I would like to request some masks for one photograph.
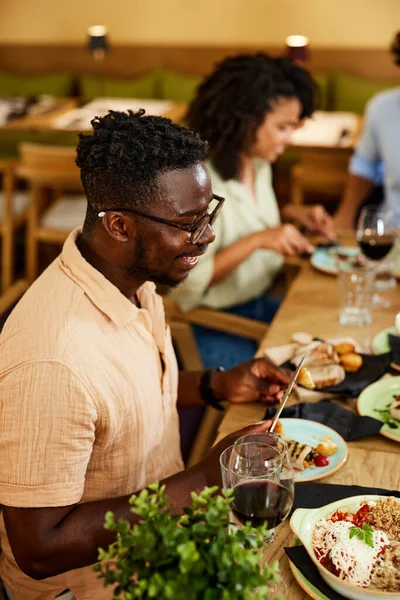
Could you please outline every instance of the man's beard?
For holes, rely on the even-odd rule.
[[[136,264],[132,264],[127,270],[128,275],[137,279],[142,279],[147,281],[151,281],[157,285],[161,285],[166,286],[170,288],[176,288],[183,282],[185,278],[179,280],[173,279],[161,274],[157,274],[139,266]]]
[[[141,243],[136,246],[136,254],[131,264],[127,269],[127,272],[129,276],[146,281],[150,281],[158,285],[166,286],[170,288],[177,288],[187,277],[177,280],[160,273],[156,273],[146,267],[146,251],[143,245]]]

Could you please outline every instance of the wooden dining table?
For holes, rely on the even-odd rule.
[[[77,99],[71,98],[55,98],[53,104],[45,112],[37,114],[28,114],[24,116],[13,118],[0,126],[0,133],[3,131],[45,131],[54,130],[53,124],[55,119],[76,108],[78,104]]]
[[[81,129],[67,128],[57,126],[57,122],[59,118],[64,116],[78,108],[79,103],[77,98],[58,98],[54,100],[54,105],[44,112],[40,114],[29,114],[24,116],[11,119],[6,123],[0,126],[0,133],[3,131],[33,131],[38,132],[42,131],[65,132],[82,131]],[[170,119],[175,122],[179,122],[183,119],[187,109],[185,104],[173,102],[168,110],[162,116]],[[90,128],[84,131],[88,131],[92,128]]]
[[[299,261],[299,271],[258,350],[258,355],[262,356],[266,348],[274,347],[290,343],[293,333],[302,331],[323,338],[353,337],[364,349],[369,346],[374,336],[383,329],[393,326],[395,315],[400,309],[398,288],[384,294],[393,304],[390,308],[374,310],[372,325],[361,327],[339,324],[338,314],[339,300],[338,287],[336,277],[315,270],[307,260]],[[393,490],[400,490],[400,443],[379,435],[348,443],[348,459],[342,467],[330,476],[314,482],[317,487],[320,481],[326,483],[377,487]],[[300,587],[291,571],[284,547],[291,545],[293,536],[287,520],[275,529],[275,541],[267,546],[264,552],[264,558],[269,563],[275,560],[279,560],[280,572],[287,585],[287,599],[292,600],[305,600],[311,597]],[[217,441],[232,432],[262,419],[266,408],[263,404],[229,405],[219,428]],[[332,400],[356,412],[356,399]],[[322,396],[318,393],[311,392],[306,401],[318,401]],[[348,233],[342,234],[348,245],[354,238],[354,234]],[[298,399],[295,392],[288,401],[288,405],[296,403]]]

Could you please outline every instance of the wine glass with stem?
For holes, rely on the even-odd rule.
[[[265,540],[266,544],[272,542],[274,538],[274,528],[286,519],[293,505],[294,493],[294,476],[288,453],[276,444],[270,444],[257,440],[246,440],[241,443],[236,442],[232,450],[227,474],[228,484],[233,490],[232,512],[236,520],[242,524],[249,522],[255,527],[265,525],[269,532]]]
[[[370,264],[374,270],[376,275],[380,264],[388,255],[394,246],[395,242],[395,230],[392,213],[377,206],[368,206],[363,208],[358,219],[356,237],[361,250],[365,257],[371,261]],[[390,300],[384,299],[379,293],[374,293],[373,298],[373,306],[386,308],[391,306]]]

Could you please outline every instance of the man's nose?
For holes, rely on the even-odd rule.
[[[211,225],[212,224],[208,224],[204,232],[201,237],[198,241],[197,243],[200,245],[208,244],[212,243],[215,239],[215,233]]]

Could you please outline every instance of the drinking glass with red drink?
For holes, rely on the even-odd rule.
[[[294,475],[288,454],[284,452],[276,445],[267,444],[260,441],[249,441],[235,444],[232,450],[228,470],[228,486],[233,489],[232,511],[236,520],[241,524],[248,522],[255,526],[265,525],[269,531],[266,542],[271,542],[274,538],[274,528],[286,519],[293,505],[294,493]]]
[[[395,229],[391,212],[383,210],[376,206],[368,206],[362,209],[358,220],[356,237],[361,250],[365,257],[371,261],[370,265],[375,271],[376,276],[379,276],[379,268],[382,262],[389,254],[395,245],[396,235]],[[379,294],[374,294],[373,299],[374,306],[389,307],[391,302],[381,297]],[[377,284],[379,288],[379,280]]]

